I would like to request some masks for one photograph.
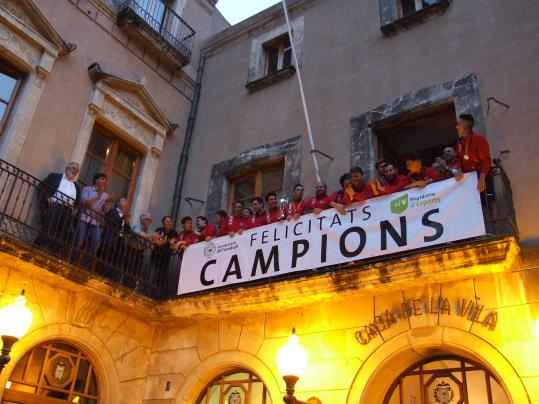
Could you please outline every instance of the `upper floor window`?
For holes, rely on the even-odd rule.
[[[221,375],[214,379],[203,391],[200,398],[195,402],[198,404],[220,404],[224,403],[237,404],[271,404],[272,400],[266,387],[260,378],[248,370],[238,369]]]
[[[22,80],[22,75],[14,69],[6,64],[0,62],[0,134],[3,129],[13,105]]]
[[[442,14],[449,6],[451,0],[379,0],[380,4],[380,11],[381,29],[384,34],[388,35],[392,35],[409,28],[416,24],[429,20],[433,16]]]
[[[248,207],[251,199],[257,196],[264,196],[271,192],[275,192],[279,199],[283,192],[283,186],[284,166],[283,161],[277,161],[260,165],[254,170],[247,172],[242,172],[231,178],[231,188],[229,206],[235,201],[243,201]]]
[[[140,158],[136,151],[129,146],[112,135],[99,126],[94,128],[82,166],[80,176],[81,182],[86,185],[92,184],[92,179],[95,174],[99,172],[105,173],[109,180],[108,193],[117,198],[126,197],[131,203],[135,188],[140,160]]]
[[[292,50],[288,33],[264,44],[265,58],[265,75],[268,76],[288,67],[292,65]]]
[[[137,0],[134,4],[135,12],[157,32],[161,32],[161,28],[163,25],[165,17],[165,12],[166,8],[165,4],[169,5],[170,2],[165,0]]]
[[[88,357],[81,351],[73,346],[56,340],[55,342],[47,342],[34,347],[24,354],[14,367],[7,383],[2,403],[33,403],[50,404],[63,402],[97,404],[101,402],[99,395],[98,380],[93,366]]]

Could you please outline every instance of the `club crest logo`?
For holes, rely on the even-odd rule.
[[[215,253],[217,248],[215,244],[213,242],[209,242],[205,247],[204,250],[204,254],[206,258],[211,258],[214,253]]]
[[[233,391],[229,396],[228,400],[228,404],[241,404],[241,396],[239,392],[237,391]]]
[[[437,384],[434,390],[434,398],[436,403],[445,404],[449,404],[453,401],[454,397],[454,393],[450,385],[443,381],[441,383]]]
[[[407,193],[397,198],[390,201],[390,208],[392,213],[397,214],[403,213],[408,207],[408,195]]]

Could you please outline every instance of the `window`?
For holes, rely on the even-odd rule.
[[[431,165],[442,152],[445,146],[455,146],[457,140],[456,127],[456,113],[454,104],[451,102],[433,106],[420,108],[411,112],[403,114],[391,120],[379,122],[372,127],[377,137],[378,145],[378,159],[384,158],[397,164],[400,173],[406,172],[403,162],[404,156],[416,153],[422,157],[425,165]]]
[[[231,179],[231,188],[229,206],[231,207],[233,202],[239,200],[249,205],[252,198],[258,196],[264,197],[268,192],[275,192],[279,199],[283,193],[283,187],[284,165],[282,160],[277,162],[269,162],[259,166],[256,170],[245,173],[240,173]]]
[[[448,357],[431,358],[420,362],[414,365],[398,377],[389,390],[384,399],[383,404],[401,404],[430,402],[443,403],[486,403],[507,404],[511,403],[498,379],[487,369],[479,364],[457,356],[446,356]]]
[[[9,378],[2,402],[7,404],[22,403],[36,403],[45,404],[63,402],[75,402],[87,404],[100,404],[98,382],[94,368],[87,356],[74,346],[61,342],[56,341],[41,344],[26,352],[15,366]]]
[[[438,16],[444,13],[446,9],[450,6],[450,0],[379,0],[380,4],[380,11],[381,29],[384,34],[389,35],[393,35],[410,28],[415,25],[422,23],[429,20],[434,16]]]
[[[111,135],[101,127],[94,128],[82,166],[80,176],[80,181],[86,185],[91,185],[93,177],[97,172],[104,172],[109,179],[108,192],[116,198],[126,197],[130,203],[133,195],[139,167],[140,159],[139,155],[129,146]]]
[[[290,67],[292,63],[292,50],[288,33],[264,44],[265,60],[265,77],[274,74],[279,71]]]
[[[221,404],[225,403],[234,404],[271,404],[272,402],[268,391],[263,382],[254,373],[242,369],[238,369],[221,375],[212,381],[203,391],[200,398],[195,402],[198,404]]]
[[[0,61],[0,134],[3,129],[14,103],[20,84],[22,80],[22,76],[14,69]]]

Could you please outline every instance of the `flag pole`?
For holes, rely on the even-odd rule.
[[[292,53],[300,90],[302,104],[306,123],[309,140],[310,144],[310,150],[313,160],[316,177],[317,181],[321,182],[318,160],[317,161],[316,153],[312,152],[316,150],[312,133],[308,111],[301,77],[300,68],[297,57],[296,50],[292,35],[292,31],[290,22],[288,14],[288,10],[286,0],[282,0],[283,8],[289,37],[292,51]]]

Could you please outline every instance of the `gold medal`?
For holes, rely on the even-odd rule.
[[[468,156],[470,155],[464,154],[463,158],[466,160],[469,160],[470,157]]]

